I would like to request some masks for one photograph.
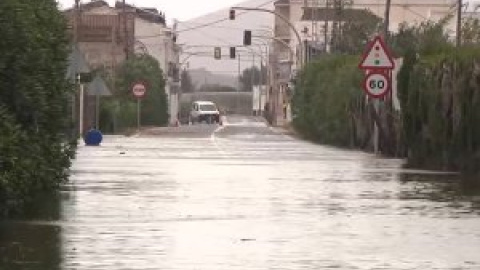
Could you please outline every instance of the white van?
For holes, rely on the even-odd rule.
[[[189,118],[189,122],[193,124],[198,123],[205,122],[209,124],[216,123],[220,123],[220,113],[217,107],[214,102],[208,101],[196,101],[192,103],[192,105]]]

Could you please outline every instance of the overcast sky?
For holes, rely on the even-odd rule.
[[[168,20],[176,19],[183,21],[195,18],[211,12],[243,2],[242,0],[208,0],[204,1],[194,0],[126,0],[126,3],[141,7],[154,7],[163,12],[164,12]],[[62,8],[67,8],[73,6],[74,0],[58,0]],[[107,0],[111,5],[114,4],[115,0]],[[90,0],[81,0],[82,3],[90,2]]]

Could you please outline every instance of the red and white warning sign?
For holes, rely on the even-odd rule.
[[[384,96],[389,92],[390,88],[390,80],[388,76],[384,73],[380,72],[373,72],[369,74],[365,77],[364,84],[364,89],[367,94],[371,97],[374,98],[380,98]]]
[[[133,84],[132,88],[132,92],[135,97],[140,98],[144,96],[146,92],[146,88],[144,84],[142,83],[138,83]]]
[[[394,69],[394,61],[390,52],[386,46],[383,40],[380,36],[376,36],[370,43],[367,48],[366,52],[363,56],[363,58],[359,66],[360,69],[368,69],[372,70],[379,69]]]

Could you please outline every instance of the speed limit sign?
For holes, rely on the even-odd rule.
[[[372,97],[373,98],[380,98],[386,95],[390,89],[390,81],[387,75],[383,73],[379,72],[372,72],[366,76],[364,83],[364,89],[368,95]]]

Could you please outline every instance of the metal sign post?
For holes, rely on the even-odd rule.
[[[95,129],[100,129],[99,121],[100,115],[100,97],[99,93],[96,93],[96,101],[95,118]]]
[[[80,138],[84,137],[83,136],[83,121],[84,103],[84,96],[83,83],[80,83],[80,104],[79,119],[79,125],[78,129],[80,133]]]
[[[82,83],[80,83],[79,100],[79,133],[81,139],[83,136],[84,117],[84,84]]]
[[[137,98],[137,131],[141,130],[140,129],[141,123],[141,102],[140,98]]]
[[[146,88],[144,83],[138,82],[133,85],[132,90],[133,95],[137,98],[137,132],[141,131],[140,130],[141,124],[141,98],[143,98],[146,93]]]

